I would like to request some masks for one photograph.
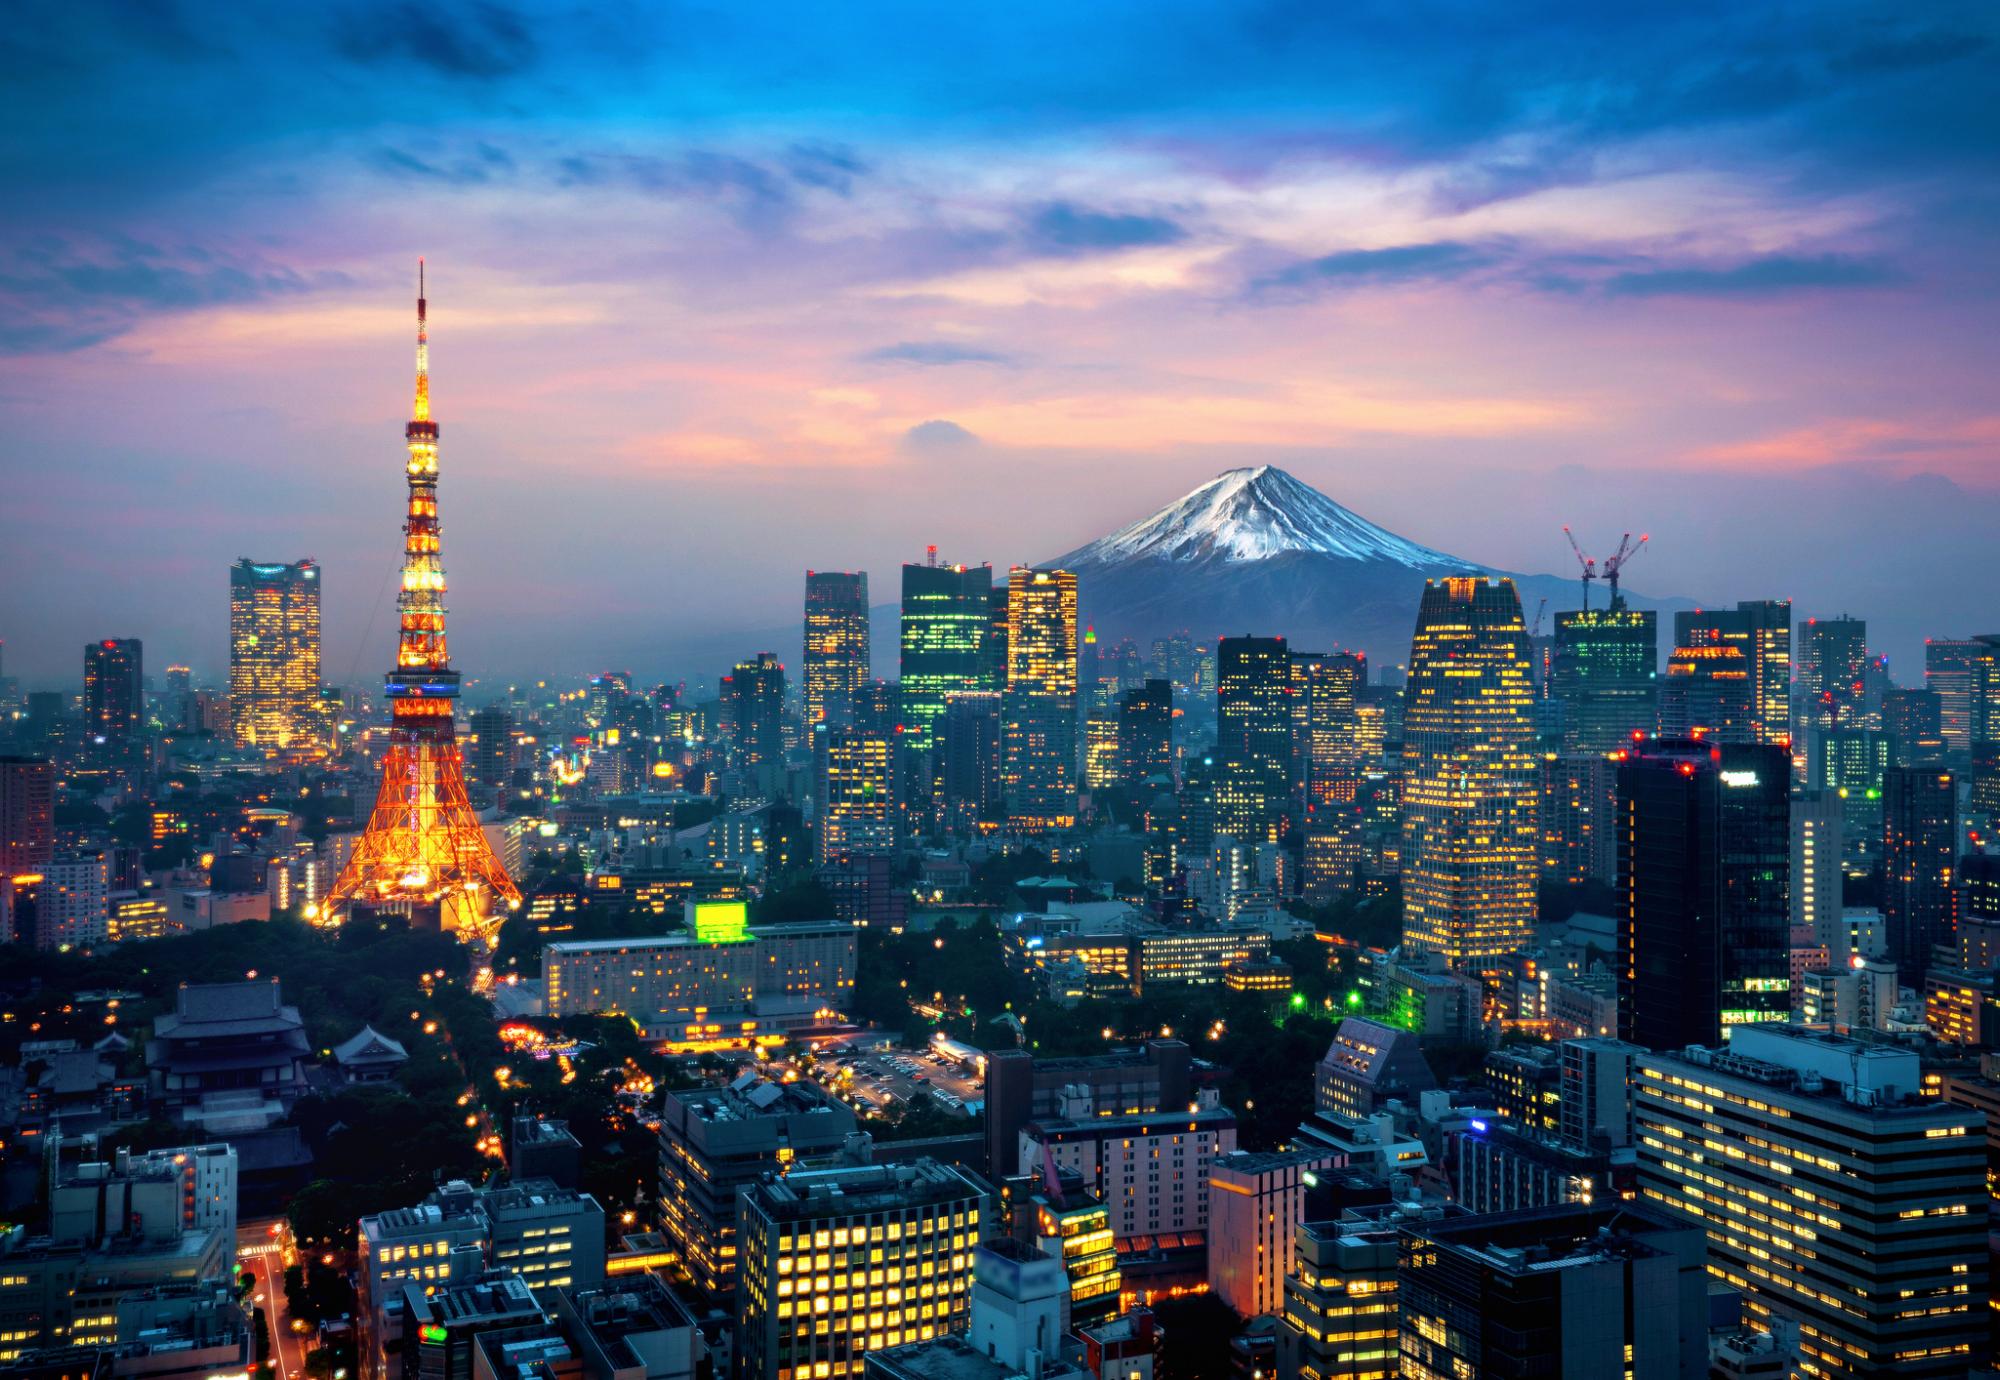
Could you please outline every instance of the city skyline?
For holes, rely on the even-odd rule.
[[[400,387],[390,362],[412,260],[430,255],[439,305],[440,407],[457,429],[454,505],[471,673],[496,678],[703,655],[725,630],[787,627],[803,567],[891,571],[934,541],[952,559],[1042,563],[1231,466],[1276,463],[1393,531],[1506,571],[1562,573],[1558,526],[1655,534],[1635,590],[1708,602],[1790,596],[1802,614],[1861,613],[1904,668],[1925,636],[1966,636],[1984,609],[1963,571],[2000,515],[1987,396],[1991,289],[1990,18],[1966,6],[1906,19],[1870,6],[1822,10],[1802,26],[1773,8],[1658,18],[1553,12],[1438,43],[1396,11],[1321,25],[1307,12],[1219,7],[1142,37],[1124,14],[795,19],[775,49],[755,18],[716,14],[610,37],[527,8],[440,6],[248,23],[198,11],[32,10],[12,41],[23,119],[3,163],[22,197],[6,233],[9,383],[0,399],[12,503],[0,561],[0,634],[24,678],[73,681],[75,624],[217,673],[227,629],[207,611],[228,560],[318,560],[327,573],[327,679],[360,683],[381,652],[376,590],[391,574],[371,524],[391,490]],[[303,98],[279,76],[301,60],[325,67],[326,88]],[[119,79],[119,100],[73,78],[77,51]],[[776,53],[816,52],[810,73]]]

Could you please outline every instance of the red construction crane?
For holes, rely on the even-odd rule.
[[[1620,605],[1619,584],[1620,575],[1626,565],[1640,554],[1649,540],[1649,534],[1642,534],[1636,545],[1632,543],[1631,535],[1628,531],[1623,535],[1618,550],[1602,562],[1602,573],[1609,586],[1612,608]]]
[[[1597,562],[1583,552],[1570,527],[1566,523],[1562,529],[1580,564],[1583,602],[1583,609],[1587,611],[1589,607],[1589,587],[1592,581],[1598,578]]]

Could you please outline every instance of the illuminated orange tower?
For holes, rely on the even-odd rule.
[[[414,414],[406,427],[408,500],[404,565],[398,603],[400,628],[397,664],[385,680],[392,711],[392,737],[383,761],[380,789],[364,833],[329,894],[326,912],[337,917],[357,906],[429,920],[470,940],[493,942],[502,916],[494,902],[518,906],[521,894],[487,840],[467,796],[454,716],[460,677],[449,665],[437,501],[439,426],[430,417],[426,312],[421,259]]]

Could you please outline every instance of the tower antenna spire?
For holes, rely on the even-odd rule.
[[[425,260],[419,256],[419,295],[417,301],[417,344],[415,401],[412,415],[414,421],[428,421],[430,417],[428,380],[427,303],[425,292]]]

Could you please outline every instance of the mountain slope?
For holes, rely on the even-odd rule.
[[[1346,648],[1367,651],[1380,664],[1405,661],[1425,579],[1450,574],[1509,574],[1401,537],[1366,520],[1282,470],[1265,466],[1226,472],[1148,517],[1044,564],[1078,572],[1080,617],[1095,628],[1101,644],[1128,636],[1146,647],[1152,639],[1186,631],[1199,641],[1225,635],[1284,635],[1295,648],[1324,651]],[[1575,581],[1556,576],[1514,576],[1530,622],[1544,597],[1553,611],[1577,606]],[[1686,606],[1627,595],[1636,608]]]

